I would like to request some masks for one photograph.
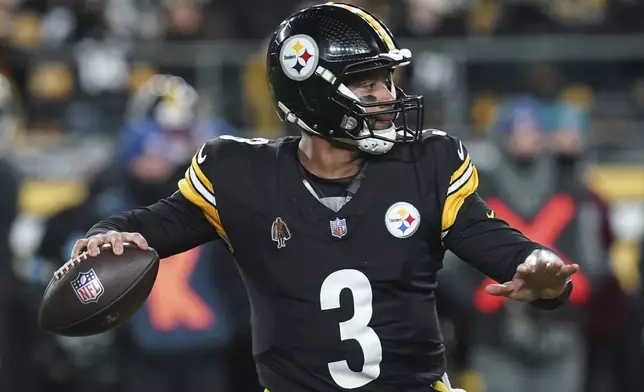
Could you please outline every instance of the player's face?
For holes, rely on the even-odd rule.
[[[366,103],[388,102],[394,99],[390,89],[392,88],[391,73],[388,69],[381,69],[379,70],[365,72],[357,74],[346,80],[345,84],[358,98],[361,102]],[[377,130],[387,129],[391,126],[394,119],[394,114],[381,114],[373,117],[370,125],[372,129]],[[366,108],[367,113],[370,113],[384,110],[391,109],[393,105],[385,105],[381,106],[371,106]]]

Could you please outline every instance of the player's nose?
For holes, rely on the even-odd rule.
[[[378,102],[388,102],[394,100],[394,97],[392,93],[386,85],[385,83],[381,83],[376,90],[376,96],[378,100]]]
[[[373,91],[373,94],[376,98],[376,103],[384,103],[381,106],[373,107],[368,110],[372,112],[393,109],[393,104],[384,104],[385,103],[390,102],[395,99],[392,94],[387,87],[382,83],[378,88]]]

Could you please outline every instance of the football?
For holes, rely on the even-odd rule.
[[[56,271],[44,293],[39,310],[38,323],[43,330],[62,336],[87,336],[101,333],[114,328],[128,319],[144,304],[153,287],[159,268],[159,256],[154,249],[142,250],[133,244],[124,244],[124,253],[118,256],[114,254],[109,244],[102,246],[100,254],[93,258],[84,253],[68,262]]]

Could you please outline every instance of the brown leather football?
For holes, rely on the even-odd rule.
[[[63,336],[86,336],[101,333],[116,327],[128,319],[137,312],[147,299],[155,282],[159,267],[159,256],[154,249],[142,250],[133,244],[125,244],[123,254],[119,256],[115,255],[109,245],[102,246],[100,254],[93,258],[84,253],[75,259],[71,260],[55,272],[42,298],[38,318],[39,326],[46,331]]]

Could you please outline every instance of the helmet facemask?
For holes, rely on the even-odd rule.
[[[390,150],[395,143],[407,143],[417,141],[422,133],[423,117],[423,97],[418,95],[409,96],[393,82],[392,74],[395,69],[409,64],[411,53],[407,50],[382,55],[377,59],[371,59],[349,64],[337,78],[326,72],[318,72],[319,76],[333,84],[330,102],[344,112],[341,122],[337,127],[328,131],[330,137],[343,142],[358,146],[361,150],[373,154],[381,154]],[[379,70],[386,70],[390,72],[390,77],[386,80],[387,88],[393,99],[388,101],[370,102],[364,102],[347,87],[349,80]],[[392,125],[386,129],[375,129],[374,124],[383,117],[392,116]]]
[[[380,70],[387,70],[391,72],[410,63],[412,53],[407,49],[391,51],[359,61],[354,61],[334,72],[321,64],[317,64],[311,76],[299,86],[299,94],[290,101],[301,101],[300,105],[291,105],[276,99],[278,114],[284,121],[295,124],[308,133],[358,147],[362,151],[376,155],[386,153],[397,143],[410,143],[420,139],[423,123],[423,97],[419,95],[407,95],[389,78],[387,88],[394,99],[384,102],[364,102],[347,86],[347,82],[357,75]],[[386,129],[376,129],[373,125],[379,116],[392,115],[392,125]]]

